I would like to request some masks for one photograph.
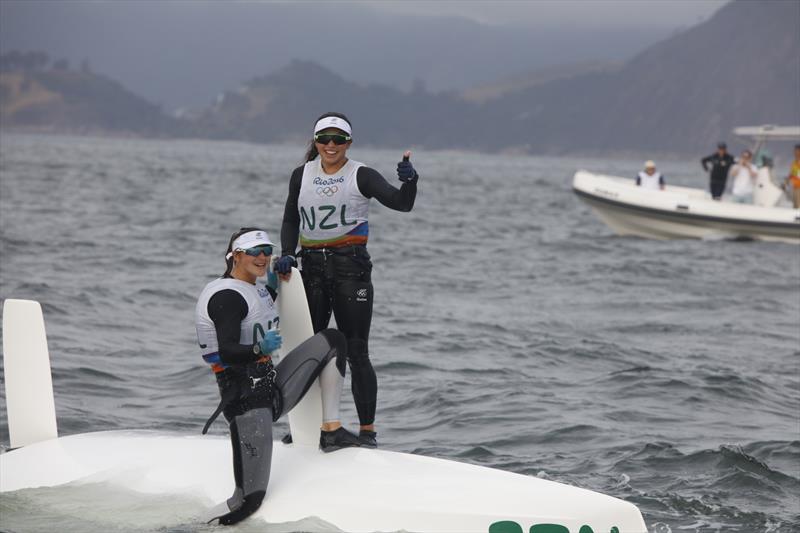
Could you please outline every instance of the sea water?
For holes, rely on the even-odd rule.
[[[651,532],[796,531],[800,529],[800,249],[795,245],[755,242],[658,241],[614,236],[571,191],[571,177],[578,168],[633,177],[643,160],[509,156],[417,150],[411,158],[420,175],[417,203],[411,213],[398,213],[371,202],[369,249],[374,263],[375,304],[369,348],[379,380],[378,429],[381,448],[473,463],[576,485],[630,501],[639,507]],[[224,270],[223,256],[230,234],[241,226],[263,226],[278,240],[290,171],[302,163],[303,147],[200,141],[31,136],[2,133],[0,147],[0,297],[42,301],[48,334],[60,435],[131,427],[197,434],[218,401],[217,385],[197,350],[193,321],[194,306],[201,287]],[[167,501],[99,483],[0,494],[0,529],[7,531],[197,531],[204,508],[188,495]],[[668,183],[705,187],[698,158],[656,161]],[[377,169],[393,184],[402,150],[373,150],[355,144],[348,155]],[[269,526],[266,531],[336,531],[312,516],[305,523]],[[342,405],[345,426],[356,428],[357,419],[347,383]],[[0,444],[8,448],[7,420],[0,416]],[[212,431],[225,433],[225,425],[217,422]],[[289,429],[282,421],[277,436]]]

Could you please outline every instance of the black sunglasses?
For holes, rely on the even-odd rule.
[[[346,143],[351,140],[351,136],[340,134],[315,134],[314,136],[315,142],[325,145],[333,141],[335,145],[342,145]]]

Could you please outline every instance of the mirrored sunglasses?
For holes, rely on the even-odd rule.
[[[269,245],[262,245],[244,250],[239,250],[252,257],[257,257],[262,253],[266,256],[272,255],[273,247]]]

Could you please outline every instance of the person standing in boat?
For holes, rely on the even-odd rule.
[[[733,179],[732,194],[732,198],[734,202],[751,204],[753,201],[754,188],[758,172],[752,161],[752,153],[748,150],[744,150],[741,154],[739,160],[731,168],[730,174]]]
[[[705,171],[709,172],[709,165],[711,165],[710,174],[710,190],[713,200],[720,200],[724,192],[729,171],[734,162],[733,158],[727,151],[727,146],[723,141],[717,144],[717,152],[710,155],[702,159],[701,163]]]
[[[232,525],[248,517],[261,506],[270,476],[272,451],[272,424],[283,414],[291,410],[302,398],[312,382],[319,377],[324,408],[319,447],[325,452],[361,445],[358,437],[344,429],[339,422],[339,403],[345,368],[346,340],[341,333],[333,329],[324,329],[298,346],[274,366],[272,356],[283,342],[278,330],[279,318],[275,303],[277,282],[272,275],[266,285],[257,281],[267,274],[274,245],[266,231],[256,228],[242,228],[231,237],[226,253],[226,269],[223,276],[207,284],[199,296],[195,311],[196,332],[202,356],[214,372],[221,396],[220,403],[203,428],[203,435],[220,413],[224,414],[230,428],[235,486],[234,494],[222,506],[224,513],[212,519],[224,525]]]
[[[664,177],[661,173],[656,171],[655,163],[651,160],[647,160],[644,165],[644,170],[638,173],[636,179],[636,185],[642,187],[643,189],[658,190],[665,190],[665,181]]]
[[[789,191],[791,194],[794,208],[800,208],[800,144],[794,145],[794,160],[790,168],[790,172],[786,179],[786,186],[789,187]]]
[[[294,169],[290,179],[281,232],[282,257],[275,263],[279,275],[289,275],[296,262],[295,257],[299,239],[302,274],[314,330],[319,331],[327,327],[333,313],[338,329],[346,336],[348,347],[347,359],[351,370],[352,392],[360,423],[359,436],[365,446],[377,447],[375,423],[377,392],[377,379],[369,356],[368,341],[373,305],[372,264],[366,247],[369,233],[368,213],[371,198],[394,210],[408,212],[413,208],[417,192],[418,175],[409,160],[410,152],[405,152],[403,159],[397,166],[397,175],[402,184],[399,189],[393,186],[377,171],[347,157],[347,152],[353,142],[351,121],[342,113],[325,113],[316,120],[305,164]]]

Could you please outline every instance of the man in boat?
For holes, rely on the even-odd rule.
[[[724,192],[729,170],[734,163],[734,159],[731,155],[727,153],[727,146],[723,141],[717,144],[717,152],[714,153],[702,159],[701,163],[705,171],[709,172],[709,164],[711,165],[710,178],[710,192],[714,200],[720,200]]]
[[[733,202],[740,203],[752,204],[754,189],[758,172],[756,167],[752,160],[753,158],[750,150],[744,150],[741,154],[740,158],[732,168],[730,173],[733,180],[732,193]]]
[[[794,160],[790,168],[790,172],[786,179],[785,186],[789,188],[788,190],[792,197],[794,208],[800,208],[800,144],[796,144],[794,147]]]
[[[636,180],[636,185],[645,189],[658,190],[664,190],[665,186],[664,176],[660,173],[656,171],[655,163],[651,160],[647,160],[644,165],[644,171],[640,171],[637,175]]]

